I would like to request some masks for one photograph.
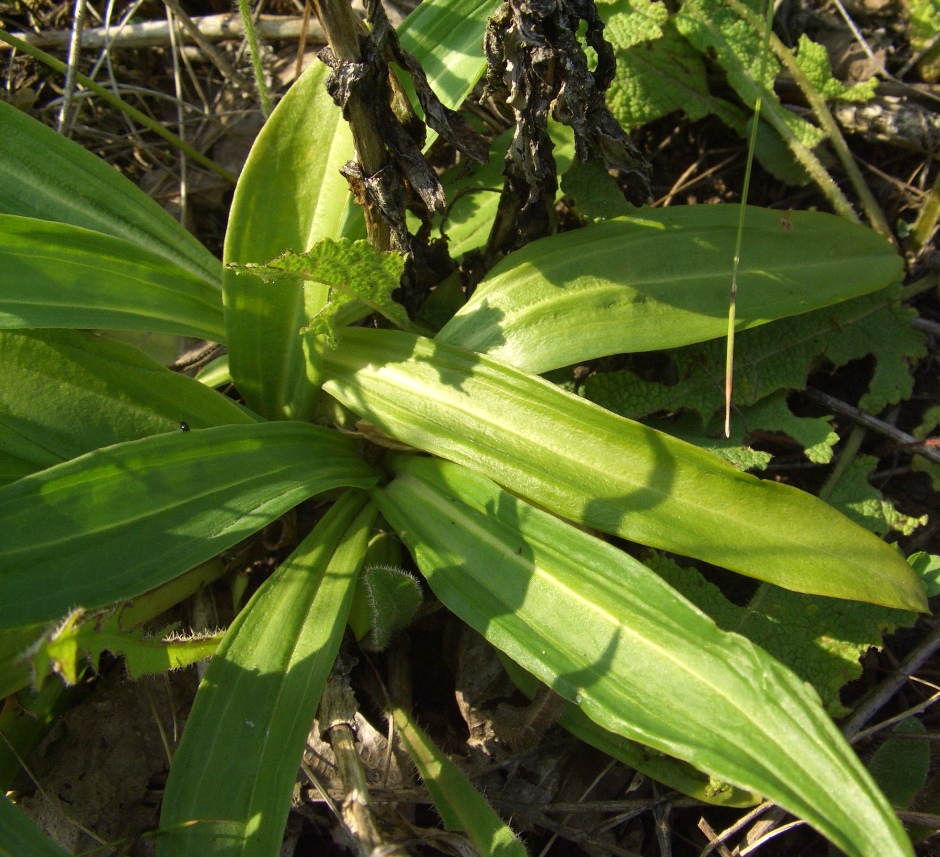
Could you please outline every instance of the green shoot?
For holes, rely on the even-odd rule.
[[[725,412],[724,431],[725,437],[730,437],[730,418],[732,399],[734,342],[737,290],[737,278],[740,262],[748,193],[760,119],[762,98],[774,9],[773,3],[767,2],[767,7],[758,83],[758,87],[750,133],[744,181],[741,197],[735,251],[733,262],[726,343],[725,402]]]

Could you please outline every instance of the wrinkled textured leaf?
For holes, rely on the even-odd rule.
[[[221,287],[222,265],[201,243],[165,210],[110,165],[68,139],[0,100],[0,125],[4,129],[0,139],[0,212],[69,224],[113,236],[132,243],[148,254],[156,254],[185,269],[216,289]]]
[[[81,331],[0,331],[0,471],[2,480],[2,461],[16,459],[21,465],[18,472],[9,471],[10,476],[21,476],[96,449],[165,432],[180,432],[181,422],[193,429],[229,424],[252,424],[259,419],[227,398],[185,376],[166,369],[135,348]]]
[[[643,42],[657,39],[663,36],[663,26],[667,21],[669,14],[665,4],[651,0],[615,0],[611,2],[605,1],[598,4],[598,11],[606,25],[604,35],[616,49],[624,49]]]
[[[482,353],[515,367],[538,373],[608,354],[663,349],[726,336],[728,296],[739,209],[731,205],[682,207],[648,210],[534,242],[495,265],[465,306],[438,334],[439,340]],[[834,216],[813,212],[779,212],[749,207],[744,232],[744,250],[738,275],[737,330],[753,327],[778,318],[803,313],[885,287],[900,277],[903,262],[889,243],[870,230]]]
[[[819,694],[826,708],[833,717],[842,717],[850,711],[841,704],[839,693],[842,687],[863,674],[859,660],[869,648],[881,648],[883,635],[893,633],[897,628],[910,626],[917,618],[913,613],[845,600],[800,594],[765,584],[746,607],[740,607],[728,600],[717,586],[709,582],[695,569],[681,567],[666,557],[653,553],[646,560],[646,564],[716,622],[723,629],[744,635],[776,658],[813,686]]]
[[[782,320],[735,335],[734,400],[737,407],[749,406],[778,391],[803,388],[816,358],[823,357],[837,367],[872,353],[876,357],[874,375],[859,405],[873,414],[909,396],[912,390],[911,365],[925,354],[923,335],[910,326],[914,311],[899,305],[896,288],[797,317]],[[716,341],[674,350],[667,356],[674,367],[668,373],[678,380],[673,384],[646,381],[629,371],[598,374],[587,379],[582,390],[588,398],[622,415],[637,418],[661,410],[689,409],[701,414],[703,428],[723,406],[724,341]]]
[[[159,435],[102,449],[50,468],[0,488],[0,514],[6,535],[0,546],[0,628],[59,618],[77,606],[92,609],[139,595],[237,543],[301,501],[320,492],[341,486],[368,487],[376,482],[376,471],[360,459],[351,441],[328,429],[301,423],[266,423],[222,427]]]
[[[630,556],[499,489],[495,484],[460,467],[429,459],[395,458],[396,480],[373,492],[385,518],[398,530],[436,595],[450,609],[518,663],[608,729],[685,760],[730,783],[761,793],[812,824],[848,854],[870,857],[912,854],[912,849],[896,817],[854,753],[822,709],[817,695],[801,680],[745,638],[719,630],[712,621]]]
[[[346,492],[326,514],[299,547],[262,586],[236,618],[214,656],[199,689],[171,769],[162,808],[158,854],[173,857],[220,855],[266,857],[279,852],[290,803],[290,797],[310,726],[341,641],[357,575],[366,551],[368,536],[376,511],[361,492]]]
[[[569,519],[649,545],[688,555],[791,588],[919,610],[925,605],[922,585],[897,552],[816,498],[785,485],[743,474],[705,451],[615,415],[538,378],[477,355],[398,331],[347,328],[341,332],[339,348],[324,353],[325,390],[354,412],[398,440],[473,468],[530,500]]]
[[[885,535],[892,529],[908,537],[917,528],[927,524],[928,515],[917,518],[900,513],[891,502],[885,499],[880,492],[869,483],[868,477],[878,464],[878,459],[872,456],[858,456],[842,474],[828,501],[850,518],[878,535]]]
[[[645,124],[681,108],[693,122],[711,113],[742,137],[748,137],[749,122],[745,113],[735,105],[713,94],[709,89],[706,69],[701,55],[676,29],[672,20],[662,25],[662,36],[652,43],[639,45],[624,45],[617,53],[617,73],[608,92],[609,105],[620,123],[627,128]],[[764,168],[780,179],[796,185],[803,185],[810,179],[779,135],[762,119],[755,144],[755,155]]]
[[[266,283],[288,280],[313,281],[330,287],[330,293],[326,303],[307,323],[305,330],[333,337],[332,320],[340,309],[356,300],[365,306],[365,312],[377,312],[402,329],[413,330],[405,308],[393,299],[392,293],[400,287],[400,281],[405,262],[405,255],[397,253],[381,253],[372,248],[367,241],[332,240],[327,238],[317,243],[309,252],[301,254],[286,251],[278,257],[260,265],[232,266],[236,273],[249,273],[260,277]]]
[[[815,90],[826,99],[837,99],[847,101],[864,102],[873,98],[879,81],[874,77],[849,87],[834,78],[828,53],[824,46],[814,42],[803,33],[798,42],[796,59],[797,63]]]
[[[486,857],[527,857],[524,846],[459,769],[433,742],[404,710],[397,708],[391,712],[398,736],[415,765],[448,831],[465,831],[478,852]]]
[[[162,257],[125,240],[67,224],[0,213],[0,264],[4,273],[3,288],[0,292],[0,328],[96,328],[146,330],[191,336],[225,342],[221,299],[217,288]]]
[[[702,53],[712,52],[727,73],[728,81],[746,105],[755,105],[760,88],[762,99],[761,113],[786,141],[793,140],[810,150],[825,138],[825,133],[783,106],[773,89],[772,83],[780,71],[780,65],[774,56],[763,57],[762,36],[721,0],[686,0],[672,20],[681,33]],[[766,78],[759,84],[760,70],[763,64]]]

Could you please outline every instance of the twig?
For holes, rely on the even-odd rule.
[[[181,25],[183,30],[201,50],[206,57],[215,65],[227,80],[233,81],[242,89],[250,92],[252,88],[250,82],[234,68],[222,52],[217,49],[206,35],[202,33],[196,21],[184,11],[177,0],[164,0],[165,5],[169,8]],[[177,40],[182,41],[182,33]]]
[[[169,25],[163,20],[123,25],[117,33],[112,30],[109,38],[107,27],[88,28],[82,31],[82,47],[90,49],[101,49],[110,44],[113,48],[142,48],[168,45],[169,41]],[[233,14],[217,14],[190,19],[203,39],[208,42],[239,41],[245,37],[243,23]],[[302,19],[292,16],[262,15],[255,25],[257,35],[266,41],[284,40],[291,41],[298,39],[302,31]],[[35,47],[60,49],[68,46],[71,30],[53,30],[40,33],[13,33],[16,38]],[[325,43],[325,37],[321,28],[314,20],[309,27],[308,40],[315,43]],[[196,41],[189,32],[183,34],[182,42],[191,44]],[[0,45],[0,50],[8,50],[8,45]]]
[[[801,820],[796,820],[775,829],[748,846],[739,852],[740,857],[751,854],[770,840],[794,828],[802,826],[807,823]]]
[[[73,25],[69,35],[69,40],[67,64],[65,70],[64,92],[62,104],[58,115],[56,131],[67,136],[71,110],[72,99],[75,88],[75,79],[82,40],[82,28],[86,4],[85,0],[75,0]]]
[[[710,853],[737,833],[743,829],[766,812],[776,806],[772,801],[766,801],[749,812],[732,825],[724,830],[715,838],[700,852],[699,857],[707,857]]]
[[[856,738],[862,728],[898,691],[940,648],[940,626],[938,624],[898,666],[897,670],[869,693],[858,703],[852,715],[842,726],[842,732],[848,740]]]
[[[181,138],[184,132],[184,117],[182,97],[182,85],[177,44],[178,31],[173,17],[172,0],[166,3],[165,12],[170,29],[171,43],[171,52],[175,92],[177,100],[177,121]],[[179,172],[180,180],[179,199],[180,203],[179,214],[179,222],[185,226],[188,206],[187,160],[185,153],[181,153],[179,161]]]
[[[237,180],[237,176],[199,152],[161,124],[115,95],[107,89],[84,75],[76,73],[77,81],[94,92],[105,101],[133,118],[202,165],[234,184]],[[65,64],[47,53],[0,29],[0,40],[26,53],[56,71],[61,72],[65,71]]]
[[[809,396],[837,413],[850,418],[867,428],[893,440],[905,447],[911,453],[921,455],[936,463],[940,463],[940,450],[930,446],[924,445],[922,441],[857,408],[814,388],[807,388],[806,392]]]

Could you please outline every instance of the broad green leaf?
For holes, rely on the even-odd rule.
[[[69,857],[68,853],[51,839],[6,796],[0,796],[0,857]]]
[[[264,263],[287,250],[303,254],[324,238],[337,238],[348,190],[339,170],[353,155],[351,132],[324,86],[329,69],[317,62],[302,75],[276,107],[253,145],[235,191],[225,243],[224,262],[230,264]],[[330,292],[326,285],[289,282],[266,285],[260,278],[224,271],[225,322],[230,350],[230,368],[233,380],[250,408],[269,419],[306,419],[312,415],[317,389],[308,382],[299,330],[308,322],[307,310],[320,310]]]
[[[76,144],[0,100],[0,125],[4,129],[0,139],[0,212],[68,224],[119,238],[134,244],[149,255],[155,254],[186,270],[217,290],[221,288],[222,265],[198,240],[160,206],[110,165]]]
[[[172,764],[163,803],[158,854],[174,857],[232,855],[267,857],[279,853],[294,783],[310,726],[342,639],[356,578],[365,555],[369,532],[377,510],[361,492],[346,492],[295,551],[262,586],[236,618],[209,665]]]
[[[738,215],[738,206],[684,206],[645,211],[531,243],[493,268],[464,307],[438,334],[438,340],[482,353],[525,370],[539,373],[608,354],[664,349],[724,336],[727,330],[727,307]],[[742,330],[787,316],[803,313],[883,288],[901,276],[903,262],[891,245],[871,230],[831,215],[814,212],[779,212],[751,207],[747,215],[737,297],[737,330]]]
[[[178,575],[240,541],[306,498],[339,486],[368,487],[376,481],[376,472],[359,458],[352,442],[325,428],[299,423],[260,423],[165,434],[104,448],[0,487],[0,517],[4,522],[4,539],[0,547],[0,628],[60,618],[76,606],[91,609],[134,597]]]
[[[688,763],[653,750],[604,728],[589,718],[575,703],[567,702],[558,723],[577,738],[660,783],[704,802],[722,806],[749,807],[760,802],[760,796],[721,782],[698,770]],[[541,684],[536,678],[503,654],[501,661],[514,684],[531,700]]]
[[[386,519],[399,531],[438,599],[498,648],[605,728],[688,762],[726,782],[762,794],[805,820],[852,857],[882,857],[914,853],[895,815],[861,763],[822,708],[815,692],[778,662],[743,637],[722,631],[706,616],[629,555],[524,502],[471,471],[432,459],[395,458],[396,480],[373,493]]]
[[[499,4],[499,0],[429,0],[418,5],[402,24],[399,35],[402,47],[417,58],[426,72],[430,85],[445,106],[454,109],[458,108],[480,80],[485,68],[483,38],[487,22]]]
[[[0,213],[0,264],[4,273],[3,288],[0,294],[0,328],[95,328],[145,330],[178,334],[223,342],[225,338],[219,290],[174,263],[123,239],[66,224]]]
[[[837,368],[870,354],[874,357],[874,372],[867,390],[860,400],[861,407],[875,414],[909,396],[912,390],[911,364],[926,354],[922,334],[910,326],[914,311],[900,304],[896,290],[890,289],[803,315],[780,320],[736,335],[734,370],[735,405],[746,408],[777,392],[804,388],[808,374],[823,359]],[[636,419],[658,411],[688,410],[698,412],[703,429],[723,407],[724,341],[716,340],[671,350],[662,375],[679,379],[671,385],[643,379],[629,370],[598,374],[587,379],[581,390],[589,399],[624,416]]]
[[[708,452],[606,411],[545,381],[483,357],[402,332],[351,328],[341,331],[339,349],[326,351],[324,359],[325,390],[354,412],[398,440],[472,468],[527,499],[576,522],[638,542],[694,557],[792,589],[918,610],[926,608],[922,585],[899,553],[815,497],[785,485],[741,473]]]
[[[746,607],[739,606],[728,600],[718,587],[708,581],[695,569],[682,567],[666,557],[653,553],[644,561],[668,583],[714,620],[721,628],[742,634],[775,657],[815,688],[828,712],[834,717],[842,717],[849,713],[840,700],[840,688],[863,675],[859,659],[871,648],[881,649],[884,636],[914,623],[917,614],[851,601],[796,593],[769,585],[761,586]]]
[[[258,419],[229,399],[190,378],[168,370],[131,346],[81,331],[56,330],[34,331],[0,331],[0,455],[16,456],[28,473],[103,447],[166,432],[179,432],[181,423],[196,429],[228,424],[252,424]]]
[[[399,707],[391,711],[398,737],[415,765],[447,830],[465,832],[478,853],[484,857],[527,857],[524,846],[459,769],[421,729],[410,715]]]
[[[400,329],[413,330],[405,308],[393,299],[392,293],[401,287],[401,277],[405,264],[405,255],[398,253],[381,253],[362,240],[353,242],[342,238],[337,241],[327,238],[317,243],[309,252],[301,254],[288,251],[261,265],[231,266],[237,274],[249,273],[260,277],[266,283],[289,281],[310,281],[330,286],[329,300],[307,322],[305,329],[332,337],[333,321],[339,310],[355,302],[362,305],[362,316],[371,311],[382,315]]]

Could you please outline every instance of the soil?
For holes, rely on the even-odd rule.
[[[431,605],[387,654],[369,655],[347,645],[363,719],[360,732],[366,766],[386,787],[375,790],[383,821],[400,832],[404,818],[417,832],[439,823],[425,793],[405,764],[386,779],[385,724],[369,675],[395,667],[410,672],[417,718],[523,835],[530,855],[704,855],[717,835],[741,820],[742,812],[684,800],[546,722],[536,743],[514,743],[508,712],[528,705],[509,684],[491,650],[456,620]],[[198,683],[196,668],[138,681],[127,679],[122,662],[107,658],[85,681],[77,700],[32,753],[12,787],[17,803],[71,853],[153,855],[161,790]],[[173,51],[167,42],[149,47],[114,50],[104,66],[118,81],[139,87],[138,103],[170,127],[178,127],[177,98],[190,107],[186,139],[227,169],[237,172],[264,119],[253,90],[236,86],[196,47],[186,49],[181,69],[174,72]],[[132,179],[181,220],[215,253],[220,254],[232,188],[214,175],[188,164],[185,195],[180,191],[183,169],[177,152],[97,98],[83,98],[67,123],[69,135]],[[940,87],[922,79],[916,66],[883,86],[907,136],[892,136],[857,122],[847,139],[890,224],[915,221],[937,176],[936,149],[940,136]],[[747,145],[714,118],[692,122],[677,112],[634,131],[633,138],[652,164],[652,196],[658,206],[740,201]],[[897,0],[856,0],[845,5],[875,54],[872,61],[842,21],[836,3],[784,1],[777,15],[784,28],[804,29],[809,15],[842,80],[865,79],[880,62],[897,72],[913,54],[902,3]],[[940,499],[927,474],[913,468],[910,450],[876,432],[869,432],[861,451],[880,460],[871,481],[905,514],[928,517],[927,524],[899,541],[904,550],[940,553]],[[914,367],[914,393],[879,419],[909,433],[940,400],[940,298],[937,287],[940,258],[932,242],[909,261],[908,283],[933,276],[933,284],[911,300],[922,320],[929,354]],[[282,855],[349,854],[350,842],[308,776],[299,779]],[[4,53],[5,98],[53,127],[62,103],[63,79],[22,54]],[[936,634],[934,619],[926,617],[865,655],[863,676],[843,690],[842,701],[850,707],[892,675],[911,653],[924,650]],[[74,12],[71,4],[42,0],[28,4],[0,2],[0,17],[7,30],[40,33],[69,30]],[[812,185],[796,189],[757,167],[748,201],[780,209],[829,208]],[[880,722],[925,700],[935,691],[940,661],[929,653],[915,674],[873,717]],[[861,360],[836,373],[821,365],[810,384],[852,405],[857,402],[872,367]],[[264,44],[265,68],[273,95],[282,95],[295,77],[299,43],[296,38]],[[761,845],[760,855],[827,855],[829,846],[804,825]],[[715,842],[713,854],[744,853],[749,843],[788,819],[772,810],[728,840],[740,853]],[[328,792],[341,800],[341,786],[330,778],[329,750],[318,746],[314,727],[307,762],[318,771]],[[245,45],[231,40],[218,46],[233,68],[249,81],[252,74]],[[826,475],[818,469],[792,467],[775,476],[814,491]],[[229,12],[219,0],[185,0],[181,8],[192,17]],[[769,436],[756,443],[784,462],[798,461],[786,439]],[[271,0],[264,12],[302,18],[299,0]],[[155,0],[144,0],[135,13],[140,20],[166,20],[166,8]],[[457,850],[455,844],[427,834],[417,850]],[[253,559],[256,582],[284,551]],[[88,3],[88,26],[100,26],[106,4]],[[797,390],[793,407],[820,414],[820,406]],[[192,344],[160,342],[167,363]],[[936,813],[940,782],[935,782],[921,808]],[[778,90],[787,103],[798,104],[798,93],[783,82]],[[839,415],[834,426],[844,439],[855,423]],[[86,72],[103,54],[89,49],[80,59]],[[929,734],[938,715],[930,707],[919,718]],[[313,62],[318,46],[308,39],[301,64]],[[926,838],[917,853],[940,854],[940,845]],[[872,754],[878,738],[857,745],[864,758]],[[117,3],[111,20],[120,20],[130,4]],[[228,581],[221,581],[219,601],[228,600]],[[64,60],[63,47],[47,48]],[[399,19],[408,9],[392,7]]]

